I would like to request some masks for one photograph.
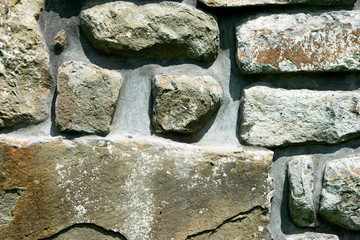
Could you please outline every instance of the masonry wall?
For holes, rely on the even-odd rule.
[[[265,0],[209,1],[102,1],[30,0],[22,1],[0,0],[0,239],[192,239],[196,240],[211,239],[360,239],[360,145],[358,137],[360,130],[359,56],[360,31],[358,3],[350,0],[292,1]]]

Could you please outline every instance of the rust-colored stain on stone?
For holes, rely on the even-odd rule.
[[[360,168],[357,168],[353,166],[350,166],[350,169],[352,173],[360,177]]]
[[[0,192],[9,189],[24,187],[26,188],[24,195],[19,198],[13,211],[14,217],[7,228],[0,229],[0,236],[7,236],[1,239],[33,239],[32,235],[41,236],[44,231],[48,226],[49,221],[52,216],[52,211],[47,207],[50,207],[48,200],[51,195],[50,189],[44,185],[47,176],[42,164],[34,155],[36,156],[36,150],[32,147],[19,147],[5,143],[2,148],[3,156],[2,163],[0,167],[0,171],[2,174],[2,179],[0,179]]]
[[[281,47],[277,46],[279,47],[268,47],[270,48],[266,51],[258,52],[256,60],[259,64],[270,64],[270,65],[278,67],[279,63],[279,59],[281,58]],[[253,51],[253,55],[258,50],[254,49]]]
[[[238,63],[241,70],[248,73],[282,71],[286,72],[301,71],[329,71],[352,70],[360,70],[359,49],[360,38],[359,40],[360,26],[356,20],[360,15],[342,12],[333,12],[316,16],[312,16],[303,14],[287,15],[278,15],[263,17],[253,20],[241,25],[237,29],[238,51]]]
[[[336,34],[335,37],[338,42],[331,40],[331,33],[335,32],[334,28],[327,27],[313,32],[326,36],[321,39],[321,42],[312,35],[311,34],[307,37],[303,37],[302,41],[297,41],[286,36],[288,31],[292,32],[293,30],[287,30],[277,36],[279,39],[280,43],[275,45],[270,42],[269,41],[268,46],[264,46],[265,51],[259,51],[258,49],[254,48],[251,55],[256,56],[255,61],[260,64],[268,64],[278,68],[280,63],[284,60],[289,60],[297,66],[297,68],[301,68],[302,66],[311,65],[316,69],[321,69],[322,65],[327,62],[337,62],[337,58],[341,56],[346,50],[345,47],[352,47],[360,42],[358,34],[360,30],[352,31],[349,37],[341,33]],[[358,53],[360,50],[352,48],[349,53],[353,54]],[[342,26],[343,29],[351,29],[351,24]],[[324,45],[330,45],[329,49],[323,50]],[[266,34],[272,34],[268,31],[265,31]],[[350,36],[355,32],[355,36]]]

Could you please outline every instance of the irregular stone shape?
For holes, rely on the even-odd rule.
[[[222,89],[218,82],[211,76],[202,76],[196,77],[184,76],[176,77],[164,75],[156,75],[152,82],[153,106],[153,124],[156,132],[169,132],[190,133],[194,133],[205,124],[207,119],[219,108],[223,95]]]
[[[55,54],[60,54],[64,49],[67,44],[66,35],[65,37],[65,32],[63,29],[56,34],[55,39],[54,50]]]
[[[320,213],[323,219],[329,222],[350,230],[360,230],[360,155],[353,155],[327,162],[325,169],[323,180],[323,187],[321,195],[320,209]]]
[[[6,236],[8,240],[29,239],[40,239],[52,236],[76,223],[92,223],[102,228],[123,234],[128,240],[163,239],[182,240],[205,230],[218,228],[225,221],[241,215],[268,218],[268,214],[255,209],[267,209],[269,202],[269,187],[268,174],[272,159],[273,152],[267,150],[247,148],[234,149],[204,148],[161,141],[156,142],[132,139],[112,141],[101,139],[80,139],[73,141],[56,138],[41,139],[31,142],[16,142],[16,140],[3,140],[0,144],[0,191],[21,186],[26,187],[26,192],[18,201],[13,212],[14,218],[7,227],[0,228],[0,236]],[[260,226],[265,226],[269,222],[263,221]],[[246,221],[242,228],[249,227]]]
[[[320,233],[306,233],[304,234],[293,235],[286,237],[286,239],[284,240],[339,240],[338,236],[330,234]]]
[[[49,71],[49,59],[40,33],[37,26],[36,18],[38,18],[41,10],[44,6],[44,0],[25,0],[23,1],[1,1],[0,4],[0,128],[11,127],[17,125],[22,126],[34,124],[41,122],[48,118],[49,114],[50,96],[50,87],[51,83]]]
[[[317,142],[334,144],[351,138],[360,131],[360,123],[359,119],[360,111],[360,94],[357,92],[297,90],[288,90],[263,86],[254,86],[244,90],[242,102],[243,102],[241,112],[242,116],[241,137],[248,144],[272,147],[307,142]]]
[[[314,196],[314,166],[313,161],[311,156],[303,155],[305,156],[298,156],[292,160],[288,162],[288,166],[289,192],[289,204],[290,216],[293,221],[297,226],[302,227],[314,227],[319,226],[319,222],[317,220],[317,208],[315,207]]]
[[[274,15],[257,18],[237,27],[236,31],[238,52],[237,53],[237,59],[240,69],[245,73],[284,72],[313,71],[339,71],[360,70],[360,56],[359,51],[360,41],[359,37],[360,33],[360,15],[358,11],[338,11],[324,13],[320,15],[301,14],[287,15],[289,14]]]
[[[93,224],[76,224],[68,228],[49,238],[43,239],[46,240],[99,240],[127,240],[125,237],[118,233],[112,231],[106,230],[100,227]]]
[[[25,189],[21,188],[15,188],[17,189],[13,189],[5,190],[0,197],[0,227],[6,226],[10,223],[13,218],[13,216],[12,212],[16,204],[18,198],[24,194]]]
[[[96,66],[77,62],[67,62],[59,67],[57,80],[58,86],[58,96],[56,102],[56,122],[57,126],[60,131],[76,131],[85,133],[108,134],[110,125],[114,113],[123,79],[120,73],[100,68]]]
[[[191,59],[205,61],[212,61],[216,58],[219,46],[218,35],[218,27],[214,18],[209,15],[194,8],[173,2],[162,2],[154,4],[136,5],[129,2],[118,1],[109,3],[103,3],[103,1],[94,0],[86,2],[80,15],[81,27],[86,36],[95,48],[106,53],[132,57],[137,56],[161,58]]]
[[[346,5],[355,4],[353,3],[357,0],[198,0],[201,2],[211,7],[241,7],[248,6],[269,5],[279,5],[292,4],[290,5],[297,4],[303,4],[324,5]]]

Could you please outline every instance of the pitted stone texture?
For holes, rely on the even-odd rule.
[[[219,107],[223,97],[223,91],[217,80],[210,76],[200,76],[196,77],[184,76],[176,77],[164,75],[158,75],[154,77],[152,84],[152,92],[154,101],[153,106],[153,124],[156,132],[169,132],[190,133],[194,133],[206,123],[206,121]]]
[[[58,96],[56,102],[56,122],[57,126],[60,131],[75,131],[85,133],[108,134],[110,125],[114,113],[123,79],[120,73],[100,68],[96,66],[77,62],[66,62],[58,69]]]
[[[312,142],[317,142],[333,144],[349,139],[359,133],[360,129],[360,123],[359,119],[360,111],[360,93],[356,92],[336,91],[289,90],[264,86],[254,86],[244,90],[242,102],[242,109],[240,110],[242,115],[241,137],[247,144],[273,147],[299,143]]]
[[[31,240],[49,237],[77,223],[92,223],[102,228],[123,234],[128,240],[163,239],[185,240],[188,236],[210,229],[215,229],[228,219],[250,213],[255,217],[255,209],[268,207],[269,189],[268,175],[273,153],[267,150],[247,148],[228,149],[212,148],[200,148],[186,144],[132,140],[111,141],[102,139],[79,139],[75,141],[64,140],[60,138],[39,139],[34,142],[19,142],[7,140],[0,143],[0,190],[26,186],[26,192],[19,200],[13,212],[14,218],[7,227],[0,228],[0,238],[6,236],[7,240],[27,239]],[[264,221],[261,226],[267,225]],[[244,228],[249,224],[245,222]]]
[[[213,7],[239,7],[248,6],[275,5],[296,4],[303,4],[324,5],[348,5],[352,4],[357,0],[200,0],[198,1],[202,2],[208,6]]]
[[[36,17],[39,17],[41,10],[44,6],[44,1],[40,0],[26,0],[22,1],[0,1],[0,128],[18,125],[24,126],[38,123],[43,121],[48,118],[49,114],[50,96],[50,90],[49,59],[40,33],[37,27]]]
[[[360,230],[360,211],[359,207],[360,203],[360,155],[354,155],[343,158],[330,161],[326,165],[323,180],[323,187],[321,195],[320,212],[323,219],[329,222],[350,230]]]
[[[289,195],[289,206],[290,216],[292,220],[297,226],[302,227],[315,227],[319,225],[319,223],[317,220],[317,208],[315,207],[314,190],[314,166],[313,161],[311,156],[297,156],[293,159],[288,162]]]
[[[81,27],[86,36],[95,48],[106,53],[113,54],[117,54],[130,57],[139,56],[154,58],[162,58],[191,59],[205,61],[212,61],[216,58],[219,46],[218,35],[218,26],[214,18],[194,8],[174,2],[162,2],[154,4],[136,5],[132,3],[120,1],[108,3],[102,3],[102,1],[95,0],[86,2],[80,15]]]
[[[284,240],[339,240],[338,236],[330,234],[320,233],[306,233],[304,234],[293,235],[286,237],[286,239]]]
[[[257,18],[237,27],[236,33],[237,37],[237,59],[240,69],[245,73],[282,72],[315,71],[345,71],[360,70],[360,53],[359,49],[360,43],[360,13],[357,11],[339,11],[337,12],[330,12],[319,15],[301,14],[287,15],[289,14],[274,15]]]

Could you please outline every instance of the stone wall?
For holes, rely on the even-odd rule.
[[[203,240],[268,239],[280,240],[321,239],[360,239],[360,24],[360,4],[352,0],[209,0],[159,1],[69,0],[0,0],[0,240],[39,239]]]

